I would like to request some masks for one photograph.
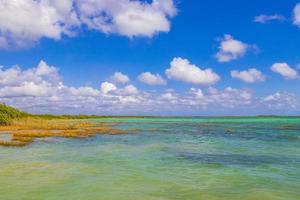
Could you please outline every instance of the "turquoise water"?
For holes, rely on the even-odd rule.
[[[176,199],[191,200],[195,199],[212,200],[220,199],[231,200],[272,200],[295,200],[300,199],[300,118],[142,118],[117,118],[113,119],[89,120],[96,122],[116,122],[115,127],[132,131],[128,135],[99,135],[95,137],[86,139],[70,139],[52,138],[40,140],[24,148],[8,148],[0,147],[0,200],[55,200],[59,199],[86,200],[166,200]]]

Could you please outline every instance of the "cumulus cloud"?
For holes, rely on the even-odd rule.
[[[170,92],[167,92],[163,94],[162,93],[161,98],[164,100],[173,101],[177,102],[176,101],[174,101],[178,99],[174,94]]]
[[[238,59],[239,58],[245,55],[247,51],[250,47],[249,45],[233,38],[232,36],[227,34],[228,35],[225,35],[220,44],[218,53],[216,55],[217,60],[220,62],[227,62]]]
[[[112,91],[116,91],[117,89],[117,88],[113,83],[107,82],[103,82],[101,85],[101,92],[105,94],[106,94]]]
[[[299,27],[300,27],[300,3],[296,4],[296,5],[293,11],[293,24]]]
[[[21,68],[16,65],[6,70],[3,69],[5,68],[0,68],[0,86],[16,86],[21,84],[25,82],[32,82],[36,84],[43,82],[45,82],[44,79],[46,79],[50,82],[55,84],[59,82],[60,78],[58,73],[58,69],[52,66],[47,65],[44,61],[40,61],[40,62],[37,67],[22,71]]]
[[[44,61],[41,61],[37,67],[29,69],[24,71],[18,66],[14,66],[6,70],[0,68],[0,96],[44,96],[50,93],[55,91],[55,89],[60,87],[62,83],[60,81],[61,79],[58,73],[58,69],[52,66],[47,65]]]
[[[294,69],[290,67],[287,63],[274,63],[271,68],[272,71],[279,74],[285,78],[286,79],[294,80],[300,77],[298,77],[298,72]]]
[[[288,93],[284,92],[276,92],[276,93],[269,95],[263,98],[262,99],[263,105],[271,109],[275,109],[279,110],[284,113],[289,112],[289,110],[293,110],[297,112],[299,112],[300,110],[300,97],[293,94]]]
[[[80,12],[80,19],[90,28],[106,33],[115,33],[129,37],[138,36],[146,36],[151,37],[158,32],[168,32],[170,29],[170,23],[169,18],[176,15],[176,9],[172,0],[153,0],[152,3],[148,3],[140,1],[124,0],[104,0],[100,1],[88,0],[86,1],[78,1],[78,5]]]
[[[75,26],[79,23],[74,10],[72,7],[72,2],[68,0],[59,1],[57,0],[52,1],[48,0],[35,1],[33,0],[1,0],[0,5],[0,48],[23,48],[32,45],[42,38],[48,38],[58,40],[64,35],[70,36],[74,34],[72,30],[74,26]]]
[[[170,64],[170,68],[166,70],[166,74],[169,79],[171,79],[181,81],[188,83],[206,85],[212,85],[219,81],[220,77],[211,69],[202,69],[190,63],[189,60],[178,57],[173,59]]]
[[[138,80],[149,85],[165,85],[166,83],[166,81],[158,74],[153,74],[149,72],[145,72],[141,73],[138,77]]]
[[[7,86],[0,89],[0,97],[13,97],[40,96],[46,96],[50,93],[52,92],[51,89],[55,89],[55,87],[52,87],[46,83],[36,84],[33,82],[25,82],[20,85],[16,86],[8,87]]]
[[[242,71],[239,71],[235,70],[231,71],[231,76],[234,78],[239,79],[245,82],[250,83],[265,81],[266,77],[264,76],[262,72],[254,68],[250,68],[250,69]]]
[[[87,0],[85,1],[77,0],[0,0],[0,48],[25,48],[33,45],[38,42],[41,38],[46,38],[58,40],[64,35],[68,36],[72,36],[76,35],[77,30],[86,27],[91,30],[95,30],[107,34],[116,34],[131,37],[140,36],[147,37],[151,37],[160,32],[169,32],[171,25],[170,19],[176,15],[177,11],[175,6],[173,0],[154,0],[151,2],[128,0]]]
[[[204,95],[202,90],[201,89],[191,88],[189,92],[191,94],[197,99],[201,99],[204,98]]]
[[[263,100],[267,102],[277,100],[279,100],[281,97],[282,96],[281,93],[277,92],[276,93],[265,97]]]
[[[255,22],[264,24],[270,21],[281,21],[285,20],[285,17],[281,15],[276,14],[272,15],[263,15],[265,14],[257,16],[256,16],[254,20]]]
[[[247,90],[238,89],[227,87],[223,90],[219,90],[215,88],[211,87],[204,91],[202,89],[192,88],[184,94],[174,94],[174,92],[170,92],[163,94],[163,100],[167,100],[167,101],[172,103],[174,109],[174,104],[179,108],[183,108],[190,111],[197,110],[210,112],[210,114],[213,112],[219,112],[222,110],[233,110],[247,107],[251,108],[255,102],[255,98],[253,96],[251,91]]]
[[[124,94],[129,95],[134,95],[139,93],[138,89],[134,86],[133,85],[130,85],[126,86],[123,90]]]
[[[18,66],[14,66],[9,68],[0,67],[0,101],[32,112],[43,113],[49,112],[54,113],[72,113],[76,114],[81,113],[98,113],[111,111],[112,112],[122,112],[124,108],[129,108],[141,102],[146,103],[143,96],[139,95],[138,89],[132,85],[128,85],[123,88],[118,88],[113,83],[107,82],[103,82],[98,89],[88,86],[74,87],[65,85],[61,77],[60,77],[58,68],[49,65],[42,60],[37,67],[33,67],[25,70]]]
[[[104,82],[98,87],[85,86],[75,87],[65,85],[57,67],[51,66],[44,61],[42,61],[35,67],[24,69],[18,66],[13,66],[8,68],[0,67],[0,101],[25,110],[29,112],[38,113],[77,114],[121,115],[149,115],[172,114],[176,115],[183,114],[204,115],[234,113],[241,114],[242,110],[245,110],[245,114],[288,113],[299,113],[300,109],[300,100],[299,96],[281,92],[262,97],[256,96],[253,91],[246,89],[238,89],[230,87],[223,89],[218,89],[213,87],[209,87],[205,89],[199,88],[192,88],[187,91],[177,91],[169,89],[164,92],[158,91],[146,91],[140,90],[133,85],[126,85],[123,87],[118,87],[112,83],[108,82]]]
[[[116,83],[126,84],[126,83],[130,82],[130,80],[128,76],[120,72],[115,72],[113,76],[111,78],[112,81]]]
[[[236,89],[231,87],[226,87],[223,91],[215,88],[210,88],[208,91],[208,99],[205,101],[208,101],[207,104],[211,104],[220,105],[227,107],[234,108],[235,106],[242,105],[249,105],[254,102],[253,101],[253,95],[251,91],[247,90],[240,89]]]

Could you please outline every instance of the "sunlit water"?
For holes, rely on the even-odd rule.
[[[300,199],[300,118],[169,118],[157,119],[151,118],[139,119],[126,118],[118,119],[89,120],[93,121],[119,122],[116,127],[133,131],[129,135],[99,135],[93,138],[85,139],[65,139],[51,138],[38,141],[24,148],[8,148],[0,147],[0,200],[55,200],[59,199],[84,200],[157,200],[177,199],[188,200],[199,199],[208,200],[217,199],[234,200],[238,199],[249,200],[277,200],[281,199],[296,200]]]

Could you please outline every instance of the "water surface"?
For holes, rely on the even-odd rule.
[[[26,147],[18,148],[8,148],[0,147],[0,199],[7,200],[55,200],[59,199],[86,200],[149,200],[194,199],[213,200],[217,199],[232,200],[255,200],[259,199],[268,200],[295,200],[300,199],[300,118],[262,118],[241,118],[117,118],[90,120],[96,122],[117,122],[116,127],[123,129],[130,130],[130,134],[124,135],[99,135],[95,137],[86,139],[72,139],[52,138],[40,140]]]

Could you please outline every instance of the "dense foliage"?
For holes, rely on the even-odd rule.
[[[26,113],[15,108],[8,106],[4,104],[0,103],[0,125],[6,125],[10,124],[13,119],[24,117],[30,115]]]
[[[3,125],[7,125],[11,124],[12,120],[24,117],[31,117],[49,120],[54,119],[83,119],[102,118],[121,117],[126,117],[124,116],[107,116],[87,115],[50,115],[52,114],[35,115],[29,114],[12,107],[8,106],[4,104],[0,103],[0,126]],[[137,117],[141,118],[141,116],[126,116],[127,118],[130,117]]]

